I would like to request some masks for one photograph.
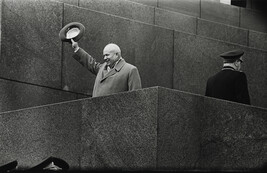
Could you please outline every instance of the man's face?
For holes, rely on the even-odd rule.
[[[105,61],[107,64],[108,65],[112,67],[119,58],[119,57],[117,53],[115,53],[115,51],[109,48],[105,48],[103,51],[103,57]]]

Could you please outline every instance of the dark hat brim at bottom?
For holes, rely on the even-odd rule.
[[[15,161],[10,162],[4,165],[0,166],[0,171],[1,173],[4,172],[8,172],[16,168],[18,164],[18,163],[15,159]]]
[[[68,170],[69,168],[69,164],[62,159],[54,157],[50,156],[52,157],[50,157],[43,161],[39,164],[29,169],[30,171],[37,170],[44,170],[45,166],[46,167],[52,162],[57,166],[61,168],[63,170]]]
[[[82,37],[85,31],[85,29],[84,25],[80,24],[82,23],[76,22],[72,22],[66,25],[61,29],[59,33],[59,39],[60,37],[61,41],[66,42],[70,42],[71,44],[71,39],[67,38],[66,37],[67,32],[71,29],[74,28],[78,28],[80,30],[78,34],[78,35],[73,38],[72,38],[75,42],[79,41]]]

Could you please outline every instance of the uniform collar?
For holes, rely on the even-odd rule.
[[[233,67],[229,66],[225,66],[221,69],[224,70],[231,70],[236,71]]]

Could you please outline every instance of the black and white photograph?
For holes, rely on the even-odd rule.
[[[127,172],[243,172],[267,172],[267,0],[0,0],[0,173],[33,173],[52,172],[56,173]]]

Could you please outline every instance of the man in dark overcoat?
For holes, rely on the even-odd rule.
[[[213,76],[209,78],[207,82],[205,95],[207,96],[231,101],[250,105],[250,98],[248,90],[247,79],[246,75],[245,73],[241,71],[241,64],[243,61],[242,57],[244,53],[242,50],[231,50],[233,51],[226,52],[220,55],[224,60],[223,62],[223,66],[222,70]]]

